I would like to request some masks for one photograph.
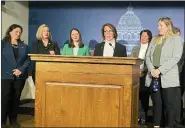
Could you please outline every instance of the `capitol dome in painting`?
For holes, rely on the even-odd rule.
[[[117,39],[119,43],[124,44],[127,48],[127,53],[130,54],[133,47],[138,44],[140,36],[140,34],[139,36],[140,32],[144,29],[143,28],[141,24],[140,20],[137,15],[133,12],[133,10],[132,6],[129,5],[127,9],[127,12],[123,15],[121,17],[116,28],[117,29],[118,37]]]

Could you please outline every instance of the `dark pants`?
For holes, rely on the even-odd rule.
[[[162,88],[161,87],[161,81],[160,83],[160,87],[158,91],[156,92],[151,91],[151,98],[153,102],[153,114],[154,126],[160,126],[162,114],[164,109],[165,121],[165,126],[170,127],[174,127],[175,123],[175,112],[176,114],[175,108],[175,104],[177,99],[176,98],[176,94],[180,93],[180,88],[178,87]],[[153,82],[153,80],[152,80],[150,89],[152,90]]]
[[[185,67],[184,65],[183,71],[182,71],[180,76],[181,90],[181,120],[183,117],[183,109],[184,111],[183,106],[183,97],[185,90]],[[185,101],[184,100],[184,102],[185,102]]]
[[[147,118],[149,106],[149,88],[145,86],[145,77],[141,77],[140,79],[140,83],[139,96],[139,119],[141,119],[146,120],[147,123],[147,119]]]
[[[1,85],[1,124],[4,125],[6,124],[7,118],[8,116],[9,118],[10,124],[16,123],[17,119],[17,115],[20,101],[20,97],[24,86],[25,84],[25,79],[14,80],[8,79],[2,79],[1,82],[2,82]]]
[[[176,116],[175,119],[176,117],[176,121],[177,123],[181,123],[181,122],[183,119],[183,97],[185,89],[185,80],[184,71],[182,71],[180,75],[180,84],[181,86],[180,87],[181,93],[177,94],[176,97],[177,101],[176,99],[176,104],[175,108],[177,113],[176,112]],[[179,100],[180,99],[182,100]]]

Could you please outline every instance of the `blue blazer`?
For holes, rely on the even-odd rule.
[[[13,49],[10,42],[7,40],[2,40],[1,43],[2,44],[1,47],[1,79],[14,79],[13,71],[11,70],[16,69],[17,69],[21,71],[23,73],[16,79],[26,79],[28,76],[28,68],[30,65],[30,57],[28,55],[29,52],[28,47],[27,45],[20,41],[19,43],[18,41],[18,49],[19,49],[17,61],[16,61],[14,56]]]

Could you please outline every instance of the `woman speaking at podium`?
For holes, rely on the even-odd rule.
[[[123,45],[116,42],[117,36],[117,31],[116,29],[112,24],[108,23],[106,24],[104,24],[101,31],[102,32],[102,36],[104,41],[100,43],[98,43],[95,47],[94,56],[98,56],[111,57],[127,57],[126,51],[126,47]]]
[[[75,28],[73,28],[70,32],[70,36],[69,43],[64,45],[64,46],[61,53],[62,53],[62,55],[77,56],[89,56],[89,50],[87,46],[83,44],[85,43],[82,42],[82,39],[81,34],[79,30]]]

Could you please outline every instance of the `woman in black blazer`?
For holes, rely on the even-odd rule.
[[[60,50],[57,43],[58,42],[52,41],[52,37],[49,27],[45,24],[44,24],[40,26],[37,31],[36,36],[37,40],[32,43],[32,54],[45,54],[58,55],[60,54]]]
[[[9,117],[9,121],[13,128],[14,127],[19,127],[20,125],[17,121],[17,115],[20,101],[20,97],[25,84],[25,82],[28,76],[28,68],[30,65],[30,59],[28,55],[29,52],[27,44],[23,43],[24,42],[20,40],[23,30],[21,26],[16,24],[12,24],[8,29],[5,35],[5,36],[1,42],[1,127],[4,128],[6,127],[7,117]]]
[[[127,57],[126,51],[126,47],[123,45],[116,42],[117,36],[117,31],[113,24],[108,23],[106,24],[104,24],[101,31],[102,32],[102,36],[104,41],[100,43],[99,43],[95,46],[94,55],[95,56],[113,57]]]
[[[31,53],[34,54],[45,54],[56,55],[60,55],[60,50],[57,43],[58,42],[52,41],[52,36],[49,28],[46,24],[42,24],[38,29],[36,35],[37,40],[32,43],[32,49]],[[35,63],[36,62],[32,61],[32,77],[35,84]]]

